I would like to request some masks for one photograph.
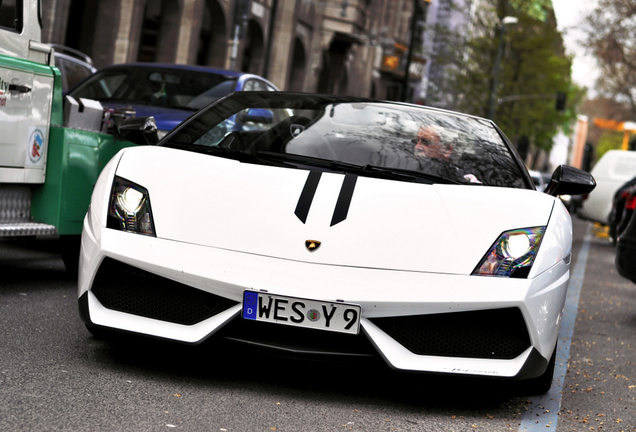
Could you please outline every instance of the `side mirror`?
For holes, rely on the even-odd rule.
[[[157,132],[157,126],[153,116],[126,119],[115,126],[116,133],[117,137],[121,139],[125,139],[139,145],[155,145],[159,140]]]
[[[544,192],[552,196],[565,195],[580,195],[590,193],[596,186],[596,181],[590,173],[567,165],[560,165],[554,172],[548,185]]]
[[[242,123],[252,122],[255,123],[272,124],[274,121],[274,115],[272,111],[268,109],[258,108],[250,108],[245,111],[240,112],[237,116],[238,120]]]

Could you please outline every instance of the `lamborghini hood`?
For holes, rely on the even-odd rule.
[[[120,161],[115,174],[148,189],[157,237],[164,239],[247,253],[318,264],[469,275],[502,232],[513,229],[547,225],[555,198],[535,191],[470,185],[428,185],[325,172],[256,165],[179,150],[159,147],[127,148]]]

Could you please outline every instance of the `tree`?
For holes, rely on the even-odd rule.
[[[584,44],[594,55],[601,70],[598,88],[612,97],[628,101],[633,114],[636,114],[636,0],[598,0],[597,7],[585,18],[583,29],[586,35]]]
[[[542,21],[526,14],[518,13],[519,24],[509,32],[510,48],[501,76],[502,86],[497,90],[500,98],[518,96],[519,99],[501,103],[498,108],[497,117],[500,126],[514,141],[523,135],[529,136],[534,147],[549,151],[552,145],[552,139],[562,125],[567,125],[574,116],[574,110],[559,112],[554,108],[558,92],[564,92],[573,103],[580,101],[582,95],[571,82],[571,59],[564,54],[562,37],[552,20]]]
[[[513,142],[529,142],[532,151],[551,149],[552,139],[560,129],[565,129],[566,134],[576,118],[576,107],[583,97],[584,91],[571,82],[571,58],[565,55],[562,36],[557,28],[550,0],[485,0],[472,21],[472,33],[463,32],[465,38],[459,42],[457,37],[448,39],[453,42],[446,59],[434,59],[434,61],[444,61],[455,66],[447,68],[447,87],[454,90],[454,109],[481,116],[487,115],[491,90],[493,65],[500,37],[504,37],[505,52],[500,64],[497,90],[498,104],[496,112],[496,122]],[[557,112],[555,108],[557,92],[566,92],[568,103],[565,112]],[[507,28],[505,32],[496,31],[504,15],[518,18],[518,23]]]

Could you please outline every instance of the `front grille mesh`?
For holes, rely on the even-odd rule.
[[[378,327],[410,351],[418,355],[494,359],[514,359],[530,346],[530,340],[521,311],[517,308],[508,308],[504,309],[438,314],[370,319]]]
[[[100,267],[91,290],[103,306],[109,309],[141,316],[179,324],[190,325],[197,323],[213,316],[225,310],[238,303],[147,272],[106,257]]]

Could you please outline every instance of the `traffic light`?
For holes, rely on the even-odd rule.
[[[556,110],[560,112],[561,112],[565,111],[566,103],[566,94],[562,92],[557,92],[556,97]]]

